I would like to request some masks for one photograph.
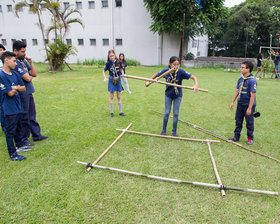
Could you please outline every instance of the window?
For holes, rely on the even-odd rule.
[[[69,2],[65,2],[63,3],[64,7],[65,8],[66,8],[71,4]]]
[[[82,9],[82,2],[76,2],[76,8],[78,9]]]
[[[103,8],[107,8],[108,6],[108,0],[102,0],[102,6]]]
[[[49,40],[48,39],[44,39],[45,44],[48,44],[49,42]]]
[[[109,39],[102,39],[103,43],[103,46],[108,46],[109,44]]]
[[[192,48],[197,48],[197,40],[192,40]]]
[[[18,12],[23,12],[23,7],[22,7],[18,9]]]
[[[11,39],[12,43],[13,44],[16,40],[17,39]]]
[[[96,46],[96,39],[90,39],[90,45],[92,46]]]
[[[122,46],[122,39],[116,39],[116,45],[118,46]]]
[[[72,45],[72,39],[66,39],[67,46],[68,45]]]
[[[32,44],[33,46],[37,46],[38,44],[38,40],[36,39],[32,39]]]
[[[21,39],[22,42],[26,44],[26,39]]]
[[[79,46],[83,46],[84,44],[84,40],[82,39],[78,39],[78,44]]]
[[[8,12],[12,12],[13,10],[12,9],[12,5],[7,5]]]
[[[40,6],[42,10],[46,10],[46,8],[45,4],[40,4]]]
[[[90,9],[94,9],[95,7],[95,1],[88,1],[88,5],[89,3],[88,8]]]
[[[0,5],[0,12],[2,12],[2,5]]]
[[[1,39],[1,41],[3,45],[7,45],[7,43],[6,39]]]
[[[122,7],[122,0],[115,0],[116,6],[117,7]]]

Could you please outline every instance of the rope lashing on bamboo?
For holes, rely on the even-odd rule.
[[[211,135],[227,142],[233,144],[242,148],[248,151],[259,155],[270,159],[275,161],[279,163],[280,163],[280,160],[272,157],[268,155],[261,153],[246,147],[239,143],[231,141],[226,138],[203,128],[186,121],[179,119],[177,119],[181,122],[186,124],[195,129],[205,133]],[[165,115],[163,113],[150,109],[149,110],[159,114]],[[172,116],[171,117],[172,119]]]
[[[190,184],[197,186],[201,186],[219,189],[222,190],[231,190],[247,192],[254,193],[271,195],[278,196],[278,192],[267,191],[261,190],[249,189],[236,187],[230,186],[226,186],[222,185],[205,183],[199,182],[195,182],[170,178],[145,174],[140,173],[132,171],[125,170],[109,167],[102,166],[98,165],[94,165],[90,163],[88,163],[77,161],[77,163],[84,165],[89,168],[94,168],[105,169],[113,171],[132,175],[141,176],[147,178],[154,179],[162,181],[173,182],[177,183]]]
[[[154,79],[146,78],[138,76],[127,75],[126,73],[126,75],[122,75],[122,77],[134,79],[145,81],[147,81],[160,84],[176,87],[185,89],[194,90],[194,88],[192,87],[185,86],[179,85],[172,83],[160,81]],[[202,89],[198,88],[198,91],[204,92],[208,92],[208,90],[204,89]]]

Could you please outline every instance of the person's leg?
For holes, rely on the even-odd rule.
[[[165,95],[165,111],[163,121],[163,126],[162,131],[165,132],[166,132],[166,130],[167,126],[170,113],[171,110],[172,100],[171,98]]]
[[[253,115],[255,111],[255,107],[253,107],[252,110],[252,114],[249,116],[246,115],[245,117],[246,123],[247,133],[247,137],[253,140],[254,138],[253,134],[254,130],[254,119]]]
[[[177,97],[177,98],[173,100],[173,127],[172,132],[175,133],[177,132],[177,126],[178,122],[179,110],[182,98],[183,97]]]
[[[123,116],[127,116],[122,112],[122,108],[121,95],[121,91],[117,91],[117,97],[119,109],[119,115]]]
[[[110,116],[113,114],[113,104],[114,92],[109,92],[109,97],[110,111],[111,115]]]
[[[41,136],[41,131],[40,126],[36,119],[36,111],[34,99],[32,94],[29,94],[29,113],[30,129],[32,136],[33,140],[40,140]]]
[[[121,77],[125,86],[126,89],[129,94],[131,94],[131,92],[129,88],[129,84],[128,83],[127,78],[123,77]]]
[[[3,105],[1,104],[0,108],[1,106],[1,127],[3,132],[6,132],[6,119],[4,115]]]
[[[237,104],[237,107],[235,117],[235,119],[236,123],[235,121],[236,126],[234,132],[234,136],[238,142],[239,138],[240,140],[240,134],[242,129],[244,117],[245,116],[244,111],[241,105]]]
[[[20,94],[23,106],[23,111],[21,119],[21,130],[19,134],[20,139],[21,137],[21,142],[27,142],[30,135],[30,127],[29,112],[30,94],[28,94],[25,92],[21,92]]]
[[[9,156],[13,155],[16,151],[16,149],[14,143],[14,139],[16,132],[17,125],[18,119],[17,115],[9,115],[5,117],[6,121],[6,140]]]

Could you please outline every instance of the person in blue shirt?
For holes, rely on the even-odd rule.
[[[263,61],[262,56],[263,58],[262,53],[259,53],[257,57],[257,70],[255,76],[256,80],[257,79],[261,78],[262,72],[263,67],[262,69],[262,63],[264,60]],[[257,75],[260,71],[260,75],[258,77]]]
[[[271,53],[275,56],[274,60],[275,72],[276,72],[275,77],[277,79],[279,79],[279,62],[280,56],[279,51],[276,52],[272,50]]]
[[[121,64],[124,74],[126,74],[126,71],[125,70],[127,66],[127,61],[126,63],[125,57],[123,53],[120,53],[119,56],[119,60]],[[131,94],[131,90],[130,92],[128,81],[127,78],[123,77],[122,76],[122,80],[124,84],[128,94]]]
[[[172,135],[176,137],[178,136],[177,133],[177,126],[179,117],[179,111],[182,98],[183,94],[183,92],[181,88],[166,85],[165,96],[165,111],[163,121],[163,126],[162,130],[161,135],[166,135],[166,130],[169,117],[171,109],[172,103],[173,101],[173,124]],[[184,70],[179,68],[179,58],[175,56],[174,56],[170,58],[169,63],[169,67],[164,69],[160,72],[156,73],[152,76],[152,79],[154,79],[167,71],[172,68],[175,68],[176,72],[169,74],[165,76],[166,82],[182,85],[182,80],[191,78],[194,82],[194,92],[198,92],[198,83],[197,78],[193,75],[189,73],[188,73]]]
[[[1,119],[1,127],[3,132],[5,133],[6,131],[6,122],[4,114],[2,107],[2,95],[0,91],[0,103]],[[0,59],[2,55],[6,49],[5,48],[1,43],[0,46]],[[2,60],[0,60],[0,72],[3,66]]]
[[[23,106],[24,111],[23,111],[21,123],[22,123],[22,129],[21,131],[22,141],[25,142],[26,146],[31,146],[35,144],[28,140],[31,132],[33,141],[39,141],[49,138],[41,134],[41,129],[39,124],[36,119],[36,115],[35,102],[33,96],[33,94],[35,91],[32,81],[32,79],[37,76],[37,72],[34,64],[31,57],[26,56],[26,44],[21,41],[15,41],[13,44],[13,50],[16,55],[17,59],[17,65],[15,69],[21,76],[24,82],[26,88],[26,92],[22,92],[20,95],[22,100]]]
[[[21,155],[17,154],[16,147],[20,147],[23,146],[20,137],[20,124],[21,114],[23,110],[22,104],[19,92],[24,92],[26,89],[22,80],[20,76],[13,70],[16,66],[16,55],[11,52],[7,51],[2,54],[1,59],[3,64],[3,68],[0,72],[0,89],[3,96],[3,108],[6,121],[6,141],[9,155],[12,160],[20,161],[26,158]]]
[[[256,97],[257,83],[252,74],[253,67],[253,63],[249,61],[244,61],[242,64],[240,69],[242,76],[238,79],[235,92],[234,93],[230,107],[231,111],[233,109],[235,100],[238,98],[237,107],[235,117],[235,124],[234,137],[228,139],[234,141],[239,141],[244,119],[245,116],[248,140],[247,144],[252,146],[254,138],[253,131],[254,133],[254,117],[253,115],[255,110],[256,104]]]
[[[114,92],[116,92],[118,102],[119,110],[119,115],[122,116],[126,116],[122,111],[121,92],[122,91],[124,90],[122,85],[121,82],[121,78],[120,76],[124,74],[121,64],[115,54],[114,50],[109,50],[108,53],[108,59],[104,69],[103,72],[104,81],[108,81],[109,102],[110,104],[110,117],[114,116],[113,108],[113,104]],[[106,77],[106,73],[104,73],[108,70],[109,72],[109,82]]]

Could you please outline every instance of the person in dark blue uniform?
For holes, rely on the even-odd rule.
[[[20,124],[21,114],[23,110],[22,104],[19,92],[24,92],[26,89],[22,80],[19,74],[12,70],[16,67],[16,55],[11,52],[7,51],[2,54],[1,59],[3,63],[3,68],[0,72],[0,89],[3,96],[3,107],[4,114],[6,121],[6,141],[9,155],[12,160],[20,161],[26,158],[21,155],[17,154],[16,147],[20,148],[23,144],[20,137]]]
[[[3,109],[2,106],[2,95],[0,91],[0,103],[1,119],[1,127],[3,132],[5,133],[6,131],[6,122]],[[2,55],[6,49],[5,48],[1,43],[0,46],[0,59]],[[3,66],[2,60],[0,60],[0,72]]]
[[[228,139],[234,141],[239,141],[244,119],[245,116],[248,140],[247,144],[252,146],[254,137],[253,133],[254,131],[254,117],[253,115],[255,110],[256,104],[256,97],[257,83],[252,74],[251,73],[253,69],[253,63],[249,61],[244,61],[242,64],[240,69],[242,76],[238,79],[235,92],[233,96],[232,101],[230,108],[232,111],[235,101],[238,97],[237,107],[235,117],[235,126],[234,137]]]
[[[182,98],[183,94],[183,92],[181,88],[166,85],[165,96],[165,111],[163,121],[163,126],[162,130],[161,135],[166,135],[166,130],[169,117],[171,109],[172,103],[173,101],[173,124],[172,135],[176,137],[178,136],[177,133],[177,126],[179,117],[179,111]],[[170,58],[169,63],[169,68],[166,68],[152,76],[152,79],[154,79],[159,76],[160,76],[167,71],[172,68],[176,68],[176,72],[169,74],[165,76],[166,82],[182,85],[182,80],[191,78],[194,82],[194,92],[198,92],[198,83],[197,78],[193,75],[189,73],[188,73],[184,70],[179,68],[179,58],[175,56],[174,56]]]
[[[279,79],[279,63],[280,55],[279,51],[276,52],[272,50],[271,53],[275,56],[274,60],[275,72],[276,73],[275,76],[276,79]]]
[[[26,92],[20,93],[23,105],[23,109],[24,109],[21,122],[22,126],[21,134],[23,143],[24,141],[27,146],[33,145],[34,143],[28,140],[31,132],[33,141],[38,141],[43,140],[48,138],[48,136],[41,135],[41,129],[39,124],[36,119],[36,112],[34,99],[33,94],[35,91],[32,81],[33,78],[37,76],[37,72],[34,64],[31,57],[26,56],[26,44],[21,41],[15,41],[13,44],[13,50],[16,55],[17,59],[17,65],[15,69],[21,76],[24,82],[26,88]]]
[[[262,58],[262,53],[259,53],[257,57],[257,71],[255,75],[256,80],[257,79],[261,78],[262,72],[262,68],[263,70],[262,66],[262,62],[264,61]],[[257,75],[260,71],[260,75],[258,77]]]
[[[126,63],[125,57],[123,53],[120,53],[119,56],[119,60],[121,64],[124,74],[126,74],[126,71],[125,70],[127,66],[127,61]],[[128,81],[127,78],[123,77],[122,76],[122,80],[124,84],[128,94],[131,94],[131,90],[130,92]]]
[[[114,50],[109,50],[108,54],[108,58],[107,62],[103,71],[104,81],[108,81],[109,101],[111,114],[110,112],[110,117],[114,117],[113,108],[113,104],[114,92],[118,93],[117,94],[117,97],[119,109],[119,115],[122,116],[126,116],[122,111],[121,92],[122,91],[124,90],[122,85],[121,82],[121,75],[124,74],[121,64],[115,54]],[[109,82],[108,80],[105,73],[108,69],[109,73]]]

